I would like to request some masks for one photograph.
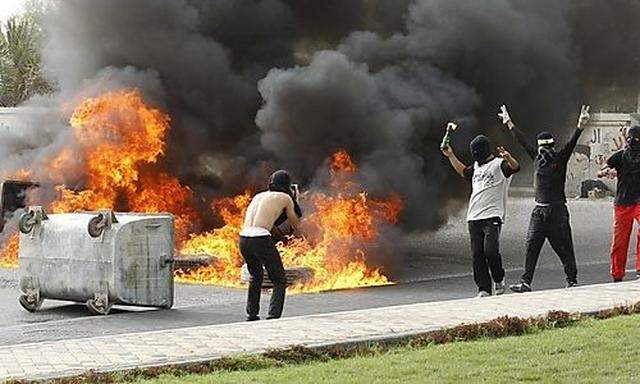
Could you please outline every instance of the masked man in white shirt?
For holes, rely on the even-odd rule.
[[[445,146],[442,151],[458,174],[472,183],[472,188],[467,215],[473,261],[473,271],[474,279],[479,291],[478,297],[491,296],[493,280],[494,294],[499,295],[505,293],[504,271],[499,250],[499,240],[500,232],[505,216],[506,209],[507,191],[513,174],[519,171],[520,167],[516,159],[502,147],[497,148],[498,157],[492,153],[490,143],[487,137],[479,134],[470,144],[470,150],[474,161],[473,165],[468,166],[461,162],[449,146]]]

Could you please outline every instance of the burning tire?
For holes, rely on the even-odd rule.
[[[196,270],[201,267],[205,267],[209,266],[218,262],[216,258],[211,256],[186,255],[182,255],[174,259],[173,266],[174,270],[191,271]]]
[[[291,267],[289,268],[285,268],[285,273],[286,277],[287,285],[292,285],[303,284],[310,281],[313,277],[313,270],[308,267]],[[241,282],[248,284],[251,280],[251,276],[249,272],[246,264],[244,264],[241,269]],[[263,267],[263,279],[262,288],[272,288],[273,284],[269,278],[267,271]]]

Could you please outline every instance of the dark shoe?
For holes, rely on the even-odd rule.
[[[572,282],[567,282],[566,288],[568,288],[577,287],[578,285],[577,281],[570,281]]]
[[[250,322],[252,321],[256,321],[260,320],[260,317],[258,316],[250,316],[246,318],[246,321]]]
[[[640,270],[638,270],[636,271],[637,279],[640,279]]]
[[[270,320],[275,319],[279,319],[280,317],[281,316],[274,317],[276,316],[269,316],[265,319]]]
[[[498,282],[494,283],[494,295],[501,295],[505,293],[506,289],[506,285],[504,279],[500,282]]]
[[[520,293],[531,292],[531,290],[532,290],[530,285],[524,282],[521,282],[521,283],[510,285],[509,288],[512,291],[516,293]]]
[[[615,283],[618,283],[623,281],[623,279],[613,279],[614,284]]]

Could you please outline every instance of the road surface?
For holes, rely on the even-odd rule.
[[[84,306],[65,302],[47,301],[39,313],[26,313],[17,302],[17,270],[0,270],[0,339],[2,345],[143,331],[242,321],[244,317],[245,290],[180,284],[176,288],[176,304],[173,310],[153,310],[122,307],[114,309],[110,316],[90,316]],[[291,316],[463,298],[475,295],[476,288],[470,275],[471,260],[468,248],[468,238],[464,216],[460,214],[452,218],[448,224],[436,233],[408,234],[403,245],[403,267],[397,278],[398,284],[390,286],[287,296],[284,316]],[[609,281],[608,268],[608,250],[610,242],[611,214],[611,201],[584,201],[569,202],[579,269],[579,284],[589,284]],[[515,198],[510,200],[508,217],[502,233],[502,251],[508,282],[517,281],[524,256],[524,238],[532,205],[531,198]],[[564,287],[564,279],[558,259],[546,244],[534,282],[534,290]],[[263,299],[263,311],[267,305],[267,294]],[[632,272],[628,278],[636,278]]]

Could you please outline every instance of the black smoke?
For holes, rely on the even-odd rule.
[[[23,131],[0,137],[0,151],[5,157],[2,170],[23,167],[37,168],[38,161],[66,144],[69,133],[62,107],[83,95],[123,86],[139,86],[149,102],[165,108],[173,118],[166,167],[200,193],[224,195],[238,192],[248,185],[263,188],[267,173],[276,168],[289,168],[303,184],[322,186],[319,170],[334,150],[345,148],[360,166],[359,179],[374,197],[399,192],[406,204],[401,223],[408,229],[436,229],[467,196],[463,182],[455,177],[437,149],[447,120],[456,118],[461,124],[453,145],[465,160],[469,138],[482,131],[501,144],[514,145],[495,119],[498,104],[507,103],[516,122],[532,136],[541,129],[563,134],[574,121],[580,104],[598,99],[601,88],[613,93],[638,85],[638,33],[634,25],[640,14],[637,1],[517,0],[470,1],[460,0],[136,0],[68,0],[57,3],[46,19],[47,41],[43,50],[45,69],[58,88],[57,94],[29,102],[51,112]],[[66,184],[82,183],[75,174],[68,174]]]
[[[343,39],[337,50],[318,53],[307,67],[271,71],[258,85],[266,104],[257,114],[256,123],[263,132],[261,145],[288,164],[312,171],[335,147],[345,147],[363,166],[362,179],[370,192],[376,194],[391,190],[400,192],[405,199],[404,223],[409,227],[436,227],[446,217],[451,199],[463,195],[451,191],[451,174],[443,163],[438,146],[446,119],[457,119],[461,124],[460,142],[467,142],[473,133],[480,131],[497,132],[494,112],[498,104],[507,103],[513,106],[514,117],[533,129],[550,126],[560,130],[561,124],[572,111],[576,88],[569,30],[564,19],[565,8],[552,1],[528,2],[506,1],[483,2],[423,0],[412,3],[406,14],[405,31],[386,36],[370,31],[356,31]]]

